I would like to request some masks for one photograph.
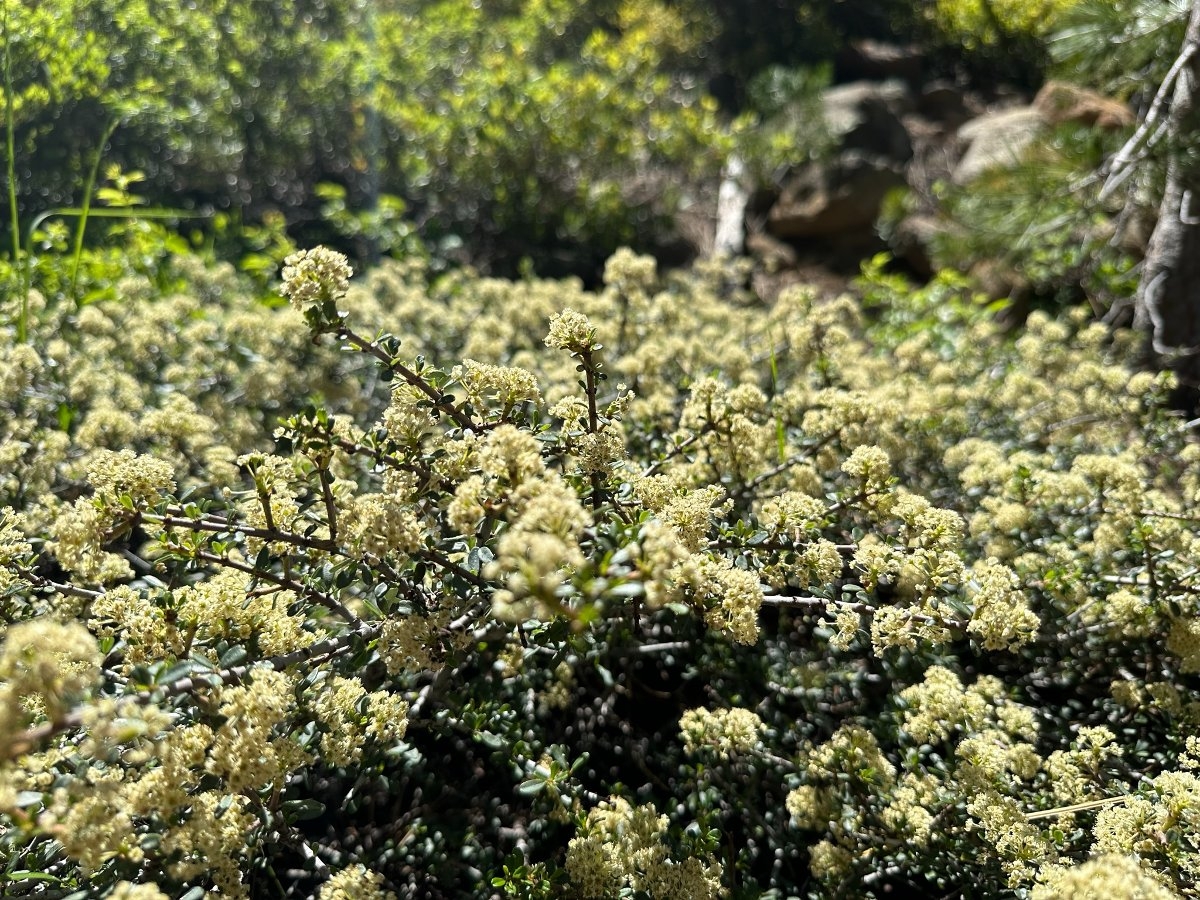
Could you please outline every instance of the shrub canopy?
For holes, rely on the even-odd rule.
[[[169,295],[130,274],[120,301],[41,310],[33,345],[7,345],[3,357],[3,506],[2,782],[7,879],[37,876],[92,895],[149,896],[218,887],[221,896],[258,896],[283,877],[324,897],[483,893],[696,896],[777,891],[827,897],[910,889],[983,896],[1071,897],[1079,884],[1143,883],[1148,896],[1193,896],[1197,745],[1189,683],[1196,669],[1195,452],[1182,423],[1158,410],[1169,379],[1124,368],[1129,338],[1080,319],[1035,315],[1018,339],[981,320],[972,296],[949,275],[922,290],[885,278],[866,287],[885,312],[868,327],[849,300],[823,301],[797,286],[768,306],[743,286],[743,272],[714,264],[663,277],[649,258],[618,252],[598,293],[570,281],[505,281],[458,273],[432,278],[419,262],[387,263],[354,280],[340,255],[320,248],[291,257],[282,277],[287,304],[260,304],[230,270],[172,256]]]

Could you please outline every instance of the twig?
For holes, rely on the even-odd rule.
[[[747,483],[744,489],[744,493],[749,493],[777,475],[781,474],[793,466],[810,458],[819,450],[833,440],[834,435],[829,435],[811,446],[792,456],[770,469],[762,473]]]
[[[491,585],[487,580],[452,561],[438,551],[431,549],[422,549],[416,555],[450,571],[479,588],[485,589]]]
[[[865,616],[872,617],[881,609],[864,603],[835,600],[812,596],[790,596],[771,594],[763,594],[763,604],[782,607],[827,608],[833,604]],[[908,612],[908,620],[947,627],[960,627],[966,623],[945,620],[921,613]]]
[[[423,378],[385,352],[376,341],[370,341],[360,336],[347,326],[343,324],[338,327],[338,336],[348,340],[357,349],[372,356],[384,364],[391,371],[401,376],[406,382],[415,387],[427,396],[437,408],[454,420],[463,430],[475,430],[478,426],[465,412],[445,399],[445,395],[435,389]]]
[[[226,557],[197,549],[194,553],[196,559],[245,573],[256,579],[268,582],[293,591],[300,597],[310,597],[351,624],[357,626],[363,621],[338,600],[311,587],[295,580],[258,569],[252,565],[239,562]]]
[[[95,600],[105,595],[105,591],[82,588],[72,584],[59,582],[44,577],[27,568],[21,567],[14,567],[18,577],[39,589],[49,589],[65,596],[71,596],[89,600]]]
[[[330,543],[336,544],[338,531],[337,510],[331,487],[331,476],[327,465],[318,467],[318,476],[322,490],[322,495],[326,511]]]
[[[703,432],[696,432],[680,443],[675,445],[667,452],[665,456],[653,463],[642,472],[642,477],[647,478],[652,476],[667,462],[684,451],[699,440]]]
[[[1138,516],[1148,518],[1159,518],[1190,522],[1195,522],[1200,521],[1200,516],[1156,510],[1142,510],[1137,513]]]
[[[1121,795],[1093,801],[1089,801],[1062,807],[1025,814],[1026,821],[1032,821],[1104,807],[1126,802],[1129,795]]]
[[[597,368],[593,360],[593,352],[589,349],[581,351],[580,357],[585,377],[585,390],[587,398],[588,414],[588,434],[595,436],[599,431],[599,418],[597,406],[597,391],[596,374]],[[591,504],[594,511],[598,510],[601,505],[603,497],[603,482],[599,472],[593,471],[590,473],[591,495]]]
[[[1131,164],[1134,160],[1135,150],[1158,120],[1169,93],[1180,74],[1200,47],[1194,42],[1188,41],[1184,45],[1160,86],[1147,113],[1145,120],[1112,159],[1109,165],[1109,175],[1099,195],[1099,200],[1103,203],[1132,173]],[[1159,129],[1151,138],[1156,141],[1165,129]],[[1153,146],[1148,141],[1146,147]]]
[[[641,654],[648,654],[686,649],[691,646],[691,642],[687,641],[672,641],[670,642],[663,642],[640,645],[636,647],[634,652]]]
[[[160,516],[152,513],[142,513],[142,519],[161,525],[165,528],[177,528],[214,533],[231,532],[270,542],[286,543],[294,546],[334,553],[339,551],[333,539],[323,539],[313,538],[285,531],[276,527],[268,528],[254,528],[225,519],[216,518],[192,519],[168,514]]]

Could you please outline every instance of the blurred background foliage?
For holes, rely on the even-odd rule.
[[[205,0],[179,5],[137,0],[4,0],[4,27],[12,80],[15,168],[21,221],[53,207],[81,205],[80,186],[95,155],[144,174],[147,203],[214,210],[236,225],[258,225],[281,212],[290,236],[301,244],[336,238],[359,258],[371,259],[400,246],[358,227],[351,236],[326,216],[332,191],[349,214],[385,208],[389,222],[403,216],[440,255],[465,256],[486,270],[513,273],[524,257],[548,274],[591,273],[618,244],[654,250],[670,243],[669,215],[692,200],[695,176],[714,176],[742,140],[749,156],[763,150],[751,124],[773,112],[770,70],[798,73],[791,86],[812,97],[842,48],[856,39],[920,40],[949,54],[940,64],[991,67],[1001,56],[1027,79],[1036,79],[1043,61],[1041,36],[1067,0],[948,0],[916,5],[890,0],[755,0],[731,5],[700,0],[498,0],[481,4],[470,0]]]
[[[668,198],[665,186],[650,184],[644,210],[628,215],[637,198],[623,195],[621,184],[637,173],[649,182],[663,161],[712,168],[728,150],[728,133],[702,89],[703,72],[688,69],[710,31],[711,21],[659,2],[400,2],[381,4],[359,0],[207,0],[191,4],[162,4],[141,0],[51,0],[35,3],[6,1],[6,29],[11,55],[19,201],[24,219],[48,207],[78,204],[84,167],[111,126],[105,157],[145,173],[148,199],[231,212],[237,222],[258,222],[273,209],[284,212],[292,235],[304,240],[328,237],[319,184],[336,183],[349,210],[374,208],[386,194],[395,196],[429,239],[470,241],[479,259],[595,240],[600,259],[617,243],[648,235]],[[366,255],[384,248],[358,247]]]
[[[386,256],[422,256],[438,270],[466,263],[489,275],[576,275],[595,286],[605,258],[625,244],[672,264],[685,262],[698,245],[685,217],[712,214],[720,174],[733,156],[765,187],[835,150],[821,120],[822,90],[857,75],[847,60],[865,40],[917,47],[923,84],[943,80],[982,98],[1032,94],[1048,75],[1065,78],[1145,109],[1182,36],[1186,3],[1176,0],[762,0],[731,4],[702,0],[297,0],[203,0],[181,5],[138,0],[1,0],[12,128],[14,210],[0,224],[0,245],[13,257],[13,230],[25,247],[72,246],[70,236],[29,233],[43,214],[88,206],[191,211],[178,230],[189,242],[235,262],[264,286],[293,248],[328,242],[365,264]],[[1111,239],[1129,220],[1152,221],[1162,184],[1164,140],[1140,158],[1124,193],[1100,199],[1098,173],[1126,135],[1063,128],[1017,169],[993,172],[966,188],[947,183],[885,208],[882,232],[913,211],[935,211],[946,225],[932,245],[935,266],[968,270],[981,261],[996,261],[1037,299],[1053,303],[1089,298],[1100,311],[1129,291],[1138,254]],[[138,178],[136,196],[120,204],[104,194],[130,174]],[[100,243],[110,222],[92,222],[85,238]]]

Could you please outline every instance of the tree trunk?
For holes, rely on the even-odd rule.
[[[1179,376],[1180,400],[1193,410],[1200,395],[1200,162],[1191,146],[1200,130],[1200,22],[1200,0],[1193,0],[1180,61],[1186,60],[1177,77],[1166,121],[1169,142],[1167,180],[1156,226],[1148,245],[1136,301],[1135,325],[1147,331],[1154,359],[1170,367]]]

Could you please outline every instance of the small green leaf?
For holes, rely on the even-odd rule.
[[[12,881],[42,881],[60,883],[60,879],[53,875],[25,870],[6,873],[4,876],[5,880]]]
[[[145,851],[157,851],[161,845],[162,835],[157,833],[148,833],[142,835],[139,840],[139,846]]]
[[[520,784],[517,789],[518,793],[524,796],[534,796],[542,792],[545,787],[545,781],[537,779],[528,779]]]
[[[227,668],[235,666],[244,661],[248,655],[247,650],[242,645],[235,645],[227,649],[220,657],[219,664],[221,668]]]
[[[308,820],[316,818],[323,814],[325,810],[325,805],[319,801],[312,799],[288,800],[282,804],[281,809],[287,821],[291,822]]]
[[[477,741],[492,749],[501,749],[504,745],[504,741],[500,736],[488,731],[483,731],[474,735]]]

